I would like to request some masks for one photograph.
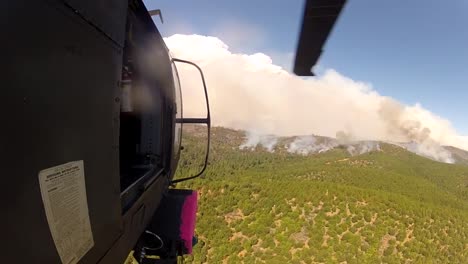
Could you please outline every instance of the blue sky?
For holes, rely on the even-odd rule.
[[[468,28],[468,1],[464,0],[441,1],[429,0],[413,0],[409,1],[397,0],[349,0],[339,21],[328,41],[319,63],[321,68],[332,68],[344,75],[353,79],[370,83],[380,94],[393,97],[406,104],[419,103],[434,113],[450,120],[459,133],[468,135],[468,111],[466,103],[468,99]],[[230,1],[199,0],[195,1],[145,0],[148,9],[161,9],[164,19],[164,25],[155,20],[164,37],[177,33],[188,34],[199,34],[217,36],[229,45],[231,51],[242,53],[262,52],[272,57],[274,63],[289,68],[292,63],[292,55],[295,49],[302,12],[303,1],[293,0],[248,1],[244,0]]]

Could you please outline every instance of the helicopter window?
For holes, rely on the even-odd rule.
[[[173,73],[175,90],[176,100],[176,120],[175,124],[174,143],[174,157],[177,161],[178,157],[179,159],[181,142],[182,132],[182,122],[180,121],[183,117],[182,99],[181,88],[179,80],[178,72],[174,62],[172,62],[172,69]]]

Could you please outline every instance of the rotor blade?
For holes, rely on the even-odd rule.
[[[301,76],[315,76],[311,69],[317,62],[322,52],[325,43],[330,33],[346,2],[346,0],[306,0],[302,25],[298,44],[296,54],[294,66],[294,74]]]

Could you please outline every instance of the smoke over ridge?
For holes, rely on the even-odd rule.
[[[289,73],[273,63],[270,57],[262,53],[250,54],[236,54],[229,51],[229,47],[218,38],[198,35],[174,35],[164,39],[174,57],[191,60],[197,63],[204,70],[210,96],[213,124],[252,132],[242,148],[247,148],[256,142],[272,149],[276,143],[273,138],[264,139],[258,135],[270,135],[287,136],[316,134],[336,138],[340,141],[344,135],[349,137],[348,141],[375,140],[394,142],[412,142],[403,146],[420,154],[445,162],[451,162],[451,155],[440,145],[449,145],[468,150],[468,138],[458,135],[448,120],[435,115],[418,104],[412,106],[404,105],[389,97],[379,95],[370,84],[353,80],[331,69],[325,71],[324,75],[311,79],[304,79]],[[204,114],[203,98],[200,92],[200,82],[198,73],[194,70],[178,65],[184,96],[184,116],[199,116]],[[309,145],[314,146],[312,139],[308,139]]]

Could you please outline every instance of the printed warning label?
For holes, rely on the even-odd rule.
[[[76,263],[94,246],[94,241],[89,218],[86,191],[83,160],[68,163],[43,170],[39,172],[39,179],[42,198],[49,227],[57,250],[62,262],[67,264]]]

